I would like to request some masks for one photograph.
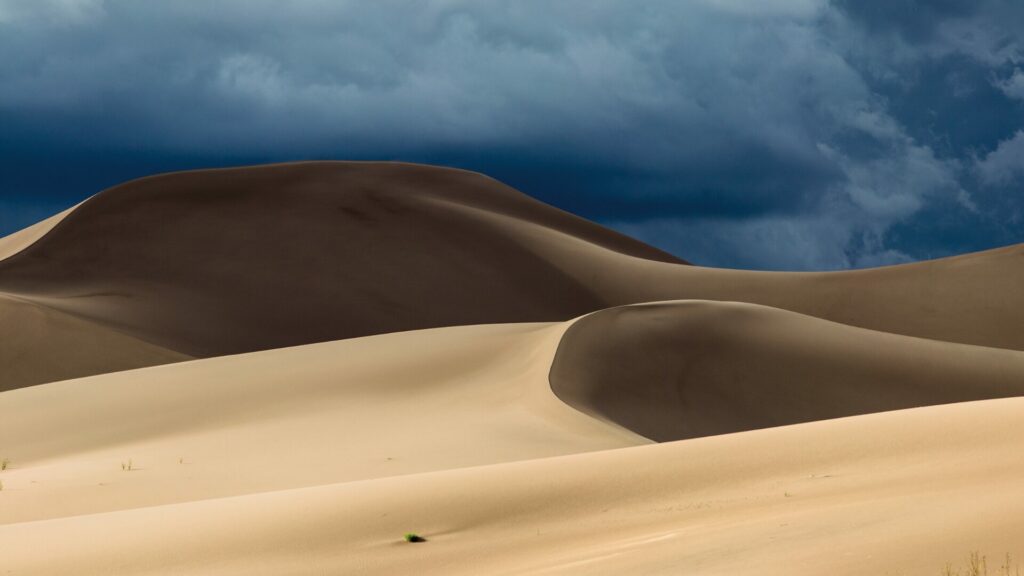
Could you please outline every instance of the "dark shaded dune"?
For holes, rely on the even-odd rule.
[[[73,210],[55,225],[45,224],[0,242],[0,291],[93,328],[63,333],[60,346],[74,346],[76,333],[84,345],[94,327],[183,356],[206,357],[399,331],[466,324],[565,320],[600,309],[641,302],[683,299],[741,301],[762,304],[865,328],[946,341],[1024,350],[1024,245],[953,258],[871,270],[827,273],[782,273],[723,270],[691,266],[663,252],[532,199],[484,175],[457,170],[399,163],[310,162],[168,174],[141,179],[104,191]],[[44,366],[59,344],[43,336],[19,346],[23,366]],[[109,354],[103,372],[159,363],[157,356]],[[18,368],[23,377],[13,380],[11,366],[0,366],[0,385],[43,382],[56,373]],[[78,369],[70,362],[58,373],[66,378],[96,374],[102,365],[84,360]],[[20,337],[16,324],[0,325],[0,342]]]
[[[588,268],[601,266],[604,251],[580,255],[573,267],[554,266],[526,242],[556,243],[564,237],[644,259],[680,262],[667,254],[532,199],[483,175],[456,170],[404,164],[319,162],[177,173],[138,180],[107,190],[83,204],[34,245],[0,263],[0,288],[62,311],[102,323],[149,342],[190,355],[212,356],[389,332],[451,325],[563,319],[609,305],[606,298],[579,280]]]
[[[565,402],[590,415],[610,421],[657,441],[668,441],[921,406],[1024,395],[1024,353],[928,340],[860,329],[778,309],[744,303],[683,301],[637,305],[604,310],[581,318],[568,328],[559,346],[550,373],[551,388]]]
[[[89,374],[97,374],[187,360],[188,356],[147,343],[92,322],[69,315],[50,308],[10,297],[0,293],[0,391],[77,377]]]
[[[700,299],[749,302],[790,310],[850,325],[893,333],[961,343],[1024,350],[1024,243],[971,254],[903,265],[851,271],[815,273],[756,272],[640,264],[635,279],[658,289],[645,300]]]

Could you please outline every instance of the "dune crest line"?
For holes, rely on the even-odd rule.
[[[0,244],[0,562],[12,574],[478,574],[696,574],[707,575],[934,574],[973,550],[1021,558],[1024,539],[1024,426],[1024,244],[910,265],[829,273],[750,272],[699,267],[531,198],[480,173],[401,163],[309,162],[167,174],[127,182]]]
[[[26,228],[0,238],[0,262],[14,256],[31,246],[53,230],[62,221],[81,205],[81,203]]]
[[[400,331],[473,324],[565,321],[593,311],[635,303],[683,299],[738,301],[762,304],[864,328],[952,342],[1024,350],[1024,307],[1019,287],[1024,284],[1024,246],[1013,246],[954,258],[867,270],[820,273],[749,272],[692,266],[669,254],[533,199],[484,175],[455,169],[387,162],[305,162],[175,173],[148,177],[105,190],[70,212],[29,245],[52,221],[6,243],[21,248],[0,262],[0,290],[184,357],[211,357]],[[0,384],[9,389],[52,380],[57,374],[45,371],[17,376],[0,366]],[[167,361],[153,356],[139,356],[101,367],[107,372]],[[18,344],[18,356],[43,358],[52,353],[44,340]],[[58,377],[80,377],[100,373],[94,364],[66,364]],[[19,341],[8,324],[0,327],[0,339]]]
[[[1024,352],[942,342],[856,328],[783,310],[745,303],[709,301],[679,301],[632,305],[598,311],[572,322],[561,339],[550,372],[551,389],[565,402],[587,413],[657,441],[670,441],[900,409],[1024,395]]]

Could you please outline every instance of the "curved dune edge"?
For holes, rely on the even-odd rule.
[[[675,285],[683,288],[673,292],[665,289],[664,275],[653,270],[668,268],[638,262],[630,277],[637,283],[658,285],[660,297],[646,298],[647,302],[686,299],[748,302],[800,313],[857,327],[903,335],[959,343],[1024,351],[1024,332],[1018,328],[1024,324],[1024,293],[1019,288],[1024,282],[1024,243],[985,251],[934,260],[869,269],[832,272],[793,273],[703,269],[698,267],[671,267]]]
[[[1020,558],[1024,529],[1024,459],[1013,457],[1024,440],[1024,399],[1006,399],[878,414],[679,442],[512,463],[2,526],[6,568],[15,574],[279,574],[283,573],[438,574],[757,574],[761,575],[884,574],[933,575],[978,547],[995,559],[1008,552]],[[411,529],[427,537],[427,544],[409,545],[400,540]],[[62,542],[59,556],[42,552],[53,541]]]
[[[595,420],[564,404],[552,393],[546,377],[564,324],[512,324],[446,328],[384,335],[168,365],[42,385],[0,393],[2,455],[13,463],[0,477],[0,524],[5,524],[323,484],[555,456],[649,443],[647,439]],[[134,470],[130,475],[120,468],[131,459]]]
[[[532,321],[561,321],[607,305],[602,295],[587,286],[585,273],[600,266],[608,253],[681,263],[676,257],[538,201],[481,174],[452,169],[397,163],[345,162],[308,162],[174,173],[139,179],[104,191],[68,216],[57,230],[0,264],[0,289],[122,331],[143,340],[193,356],[210,357],[384,333],[456,325]],[[563,236],[573,237],[588,247],[569,267],[556,266],[526,244],[533,242],[555,247]],[[497,228],[478,213],[499,215],[506,224]]]
[[[542,203],[479,173],[400,163],[310,162],[166,174],[140,179],[101,192],[29,244],[46,226],[7,242],[9,257],[0,261],[0,291],[148,344],[186,357],[211,357],[385,333],[447,326],[530,321],[565,321],[596,310],[641,302],[689,299],[752,302],[868,329],[952,342],[1024,350],[1024,244],[940,260],[874,269],[823,273],[784,273],[723,270],[690,266],[663,252]],[[43,359],[64,353],[43,337],[25,355]],[[94,365],[63,363],[58,379],[96,374]],[[26,374],[23,383],[54,381],[51,371]],[[159,361],[111,363],[106,369],[115,372]],[[71,344],[89,346],[86,335]]]
[[[91,321],[46,304],[46,299],[0,292],[0,367],[0,391],[9,390],[50,382],[133,369],[188,360],[191,356],[143,341],[121,332],[106,322]],[[84,204],[87,200],[40,222],[0,239],[0,262],[18,255],[27,250],[50,234]]]
[[[6,543],[4,565],[12,574],[234,574],[327,573],[508,574],[851,574],[876,573],[932,574],[979,546],[992,555],[1016,553],[1024,537],[1024,458],[1015,456],[1024,437],[1024,399],[1012,398],[902,410],[655,444],[602,414],[596,419],[559,400],[549,379],[566,343],[579,344],[579,334],[602,331],[610,349],[586,351],[594,363],[606,354],[610,371],[623,359],[617,346],[624,335],[648,349],[647,363],[678,352],[678,346],[663,347],[665,333],[708,339],[727,352],[758,347],[760,330],[776,335],[780,347],[820,355],[842,374],[856,364],[859,330],[784,311],[715,302],[669,302],[599,312],[572,322],[468,326],[399,333],[181,363],[0,392],[0,433],[9,467],[0,474],[0,541]],[[861,338],[888,338],[878,365],[941,372],[950,367],[918,365],[913,355],[937,350],[971,370],[995,361],[1012,377],[1018,353],[869,333]],[[409,530],[427,536],[428,543],[414,547],[399,540]],[[955,381],[929,390],[934,394],[963,393]],[[848,356],[826,353],[835,339]],[[715,412],[727,422],[736,417],[724,408]],[[634,381],[648,383],[639,362]],[[820,385],[842,397],[835,382]],[[61,541],[59,556],[48,546]]]
[[[921,339],[856,328],[774,308],[736,302],[680,301],[627,306],[599,311],[574,321],[559,343],[550,374],[551,388],[562,400],[584,412],[657,441],[669,441],[915,407],[1024,395],[1024,353],[1020,352]]]
[[[936,574],[971,550],[1024,555],[1024,457],[1020,456],[1024,399],[969,400],[1020,395],[1024,353],[997,348],[1024,349],[1024,245],[942,260],[871,270],[815,274],[760,273],[696,268],[645,257],[646,248],[532,200],[481,175],[416,166],[313,163],[156,176],[107,191],[0,264],[0,367],[19,379],[14,386],[236,351],[270,349],[0,391],[0,483],[0,564],[11,574],[191,574],[374,573],[477,574]],[[463,326],[387,334],[285,348],[284,344],[433,325],[487,321],[544,320],[536,323]],[[399,541],[409,530],[423,534],[429,543],[412,546]],[[254,205],[248,181],[264,186]],[[182,221],[198,227],[180,235]]]
[[[87,375],[100,374],[189,360],[190,356],[147,343],[102,325],[75,317],[38,303],[0,292],[0,392]]]
[[[4,457],[18,463],[3,479],[9,490],[24,490],[0,509],[0,524],[313,485],[552,456],[718,434],[925,405],[1019,395],[1024,378],[1024,354],[876,333],[756,305],[690,301],[641,305],[603,311],[567,323],[487,325],[406,332],[168,365],[47,384],[0,393],[0,437],[5,438]],[[128,460],[154,472],[125,476],[119,466]],[[104,487],[132,480],[114,492]]]
[[[21,230],[0,238],[0,262],[11,257],[28,248],[50,232],[62,221],[81,205],[81,203],[66,210]]]

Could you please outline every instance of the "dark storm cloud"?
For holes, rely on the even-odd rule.
[[[1018,136],[1024,120],[1024,4],[1013,0],[932,1],[910,0],[866,0],[857,2],[836,2],[841,14],[849,18],[861,42],[848,50],[852,61],[875,92],[886,99],[890,114],[902,124],[909,136],[934,150],[937,156],[957,165],[957,177],[961,187],[959,206],[948,197],[934,198],[912,217],[895,223],[887,232],[887,243],[917,257],[930,257],[1024,241],[1024,179],[1013,166],[1024,165],[1024,147],[1018,148]]]
[[[1008,219],[1020,206],[1010,192],[1020,185],[1018,130],[1024,126],[1024,72],[1020,71],[1014,4],[999,2],[859,2],[699,0],[637,3],[585,0],[558,2],[381,1],[369,2],[236,0],[213,3],[80,0],[0,1],[0,155],[0,231],[124,179],[162,170],[301,158],[396,159],[442,163],[484,171],[549,202],[607,223],[701,263],[784,268],[830,268],[893,262],[1019,239]]]
[[[979,0],[836,0],[833,4],[839,9],[861,21],[876,32],[894,32],[912,42],[932,41],[938,29],[952,18],[965,18],[983,12]]]

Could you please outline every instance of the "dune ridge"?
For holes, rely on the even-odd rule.
[[[51,231],[65,218],[80,205],[77,205],[19,231],[0,238],[0,261],[4,260],[13,256],[29,247]]]
[[[708,301],[678,301],[627,306],[599,311],[574,321],[561,340],[550,373],[551,387],[561,399],[585,412],[657,441],[669,441],[914,407],[1024,395],[1024,352],[927,340],[862,329],[773,308],[744,303]]]
[[[610,251],[680,262],[667,254],[539,202],[477,173],[404,164],[319,162],[188,172],[146,178],[104,191],[66,216],[60,227],[0,263],[0,290],[126,333],[141,340],[191,356],[213,356],[412,329],[493,322],[565,319],[604,305],[601,299],[576,279],[523,248],[514,227],[494,228],[458,208],[469,206],[579,238]],[[498,277],[493,272],[500,267],[512,272]],[[577,268],[597,266],[583,258]]]
[[[323,484],[560,455],[648,443],[646,439],[599,422],[562,403],[552,392],[546,377],[564,324],[510,324],[445,328],[390,334],[173,364],[29,387],[0,395],[0,435],[4,440],[3,455],[15,465],[4,474],[5,489],[18,496],[0,507],[0,524]],[[119,465],[131,459],[139,474],[124,474]]]
[[[478,173],[406,164],[313,162],[159,175],[113,188],[60,215],[0,242],[0,562],[7,574],[679,574],[936,574],[969,552],[1024,555],[1024,455],[1024,397],[1024,245],[909,265],[833,273],[746,272],[699,267],[541,203]],[[405,532],[421,533],[426,543],[403,542]]]
[[[1018,287],[1024,282],[1024,247],[1017,246],[949,259],[862,271],[800,274],[722,270],[689,266],[677,258],[532,199],[485,176],[464,171],[398,163],[310,162],[166,174],[145,178],[106,190],[54,221],[7,245],[21,247],[0,262],[0,291],[186,357],[211,357],[391,332],[447,326],[530,321],[562,321],[604,308],[644,302],[681,299],[743,301],[767,305],[873,330],[985,346],[1024,350],[1024,308]],[[49,373],[19,377],[0,373],[4,389],[53,380]],[[157,357],[139,356],[108,371],[161,362]],[[98,374],[93,365],[62,371],[61,378]],[[40,341],[38,350],[24,352],[44,357],[52,352]]]
[[[24,299],[0,292],[0,368],[0,391],[79,377],[83,374],[99,374],[187,360],[190,356],[147,343],[95,322],[91,322]]]
[[[0,434],[14,450],[3,477],[0,535],[16,552],[8,558],[14,574],[143,574],[164,569],[182,574],[316,572],[396,573],[676,573],[861,574],[867,568],[934,575],[940,554],[982,541],[1000,551],[1017,551],[1023,459],[1007,453],[1021,438],[1019,419],[1024,414],[1024,398],[958,403],[892,412],[903,399],[931,403],[942,395],[1007,395],[1020,374],[1020,353],[869,332],[754,304],[669,301],[607,310],[561,324],[501,324],[421,330],[195,361],[46,384],[0,394]],[[763,351],[769,363],[750,362],[757,379],[697,372],[682,375],[730,397],[728,386],[777,385],[791,377],[793,361],[776,354],[798,349],[821,364],[808,366],[810,373],[831,363],[835,371],[807,378],[818,386],[793,390],[775,404],[757,397],[766,418],[791,416],[779,408],[791,405],[823,420],[742,432],[687,428],[712,435],[650,446],[650,422],[671,429],[673,412],[690,424],[694,413],[658,397],[644,402],[621,401],[627,408],[648,414],[634,432],[607,407],[616,405],[606,395],[587,408],[571,398],[565,403],[565,368],[567,361],[587,366],[585,386],[621,386],[615,366],[636,371],[628,383],[657,388],[663,381],[678,382],[677,366],[649,361],[721,348],[708,364],[731,365],[765,343],[765,333],[777,338],[776,348]],[[749,407],[706,399],[695,414],[731,425],[753,414]],[[941,346],[931,370],[948,381],[900,381],[900,369]],[[866,407],[872,370],[893,375],[894,397]],[[847,349],[885,349],[878,367],[860,367],[857,356],[844,360]],[[834,418],[835,399],[862,399],[853,409],[886,411],[846,418]],[[400,536],[410,529],[428,536],[429,548],[404,551]],[[48,539],[70,542],[58,559],[34,553]],[[641,358],[623,357],[621,347],[633,342],[650,353]],[[1000,373],[1003,380],[972,387],[963,379]],[[859,556],[853,565],[836,548]],[[881,543],[901,535],[899,548]]]

